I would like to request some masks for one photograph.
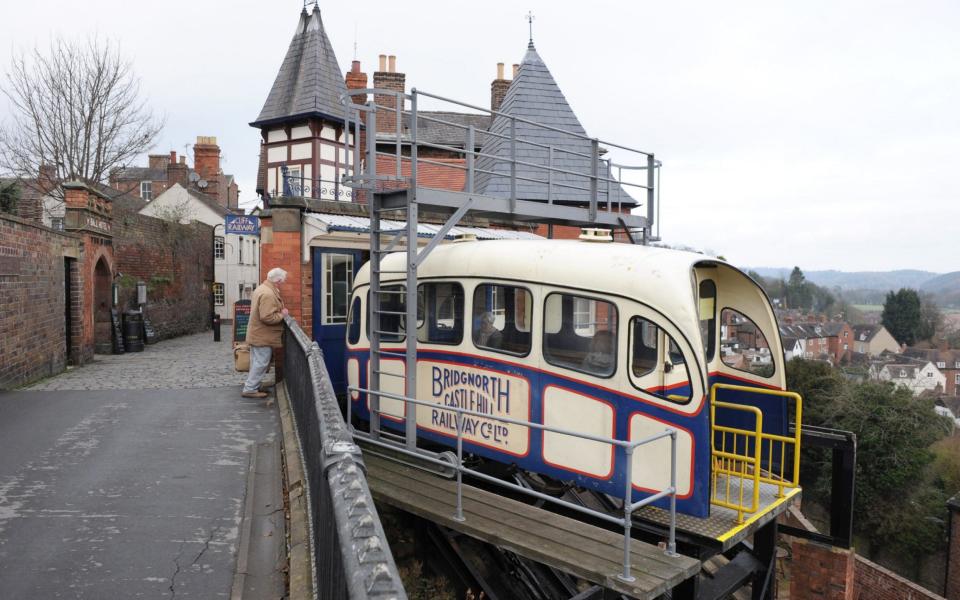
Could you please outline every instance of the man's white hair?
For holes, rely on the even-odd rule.
[[[287,277],[287,272],[280,268],[274,268],[269,271],[267,275],[267,279],[272,282],[275,283],[283,282]]]

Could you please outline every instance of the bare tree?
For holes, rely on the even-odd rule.
[[[114,44],[92,38],[79,42],[71,42],[60,39],[51,42],[47,55],[37,49],[14,56],[2,90],[12,104],[13,118],[0,128],[0,168],[22,179],[36,178],[40,165],[46,165],[58,181],[79,179],[92,183],[103,183],[113,168],[122,166],[149,149],[163,126],[163,120],[152,113],[141,96],[139,79],[134,74],[130,62],[123,60]],[[58,187],[46,192],[57,199],[62,195]]]

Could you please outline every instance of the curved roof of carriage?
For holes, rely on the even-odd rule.
[[[339,98],[347,92],[343,74],[323,25],[319,8],[316,4],[310,13],[305,9],[301,12],[297,27],[279,71],[259,116],[249,125],[257,127],[313,117],[342,120],[344,112]]]
[[[494,240],[486,241],[459,242],[437,246],[418,268],[418,278],[443,277],[515,280],[535,284],[548,284],[619,295],[637,300],[668,316],[691,341],[700,339],[693,269],[699,263],[729,265],[721,260],[691,252],[631,244],[590,242],[575,240]],[[406,252],[399,252],[385,256],[381,265],[383,271],[400,271],[381,275],[382,283],[403,281],[405,277]],[[356,275],[355,286],[369,284],[369,262]]]
[[[580,204],[590,201],[591,143],[586,132],[531,40],[518,72],[510,86],[499,109],[492,122],[482,150],[485,155],[477,159],[477,189],[479,193],[499,197],[510,197],[510,163],[504,161],[511,157],[510,128],[513,116],[561,130],[567,133],[546,129],[525,121],[516,121],[517,160],[546,167],[550,163],[548,146],[555,148],[553,162],[555,168],[584,175],[554,172],[552,196],[555,202]],[[545,168],[517,164],[517,198],[546,201],[548,193],[548,172]],[[611,184],[609,196],[612,202],[632,206],[639,204],[617,184]],[[599,202],[607,202],[606,183],[599,184]],[[609,171],[601,161],[600,176],[607,177]]]

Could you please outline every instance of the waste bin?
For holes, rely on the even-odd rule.
[[[130,310],[124,313],[123,324],[123,335],[124,345],[127,352],[139,352],[144,350],[144,343],[142,335],[143,329],[143,312]]]

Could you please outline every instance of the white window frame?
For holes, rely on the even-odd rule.
[[[214,282],[212,288],[214,298],[214,302],[215,306],[225,306],[225,288],[224,284],[219,282]]]
[[[321,325],[346,325],[349,319],[350,308],[349,295],[353,285],[353,279],[355,275],[354,255],[347,253],[330,253],[324,252],[322,256],[321,271]],[[348,264],[346,286],[348,298],[345,315],[340,316],[336,315],[330,316],[330,309],[333,305],[333,284],[331,264],[334,257],[347,259]]]
[[[142,200],[149,201],[153,199],[152,188],[152,181],[140,181],[140,195]]]
[[[220,236],[214,236],[214,256],[215,260],[225,260],[225,241],[224,237]]]

